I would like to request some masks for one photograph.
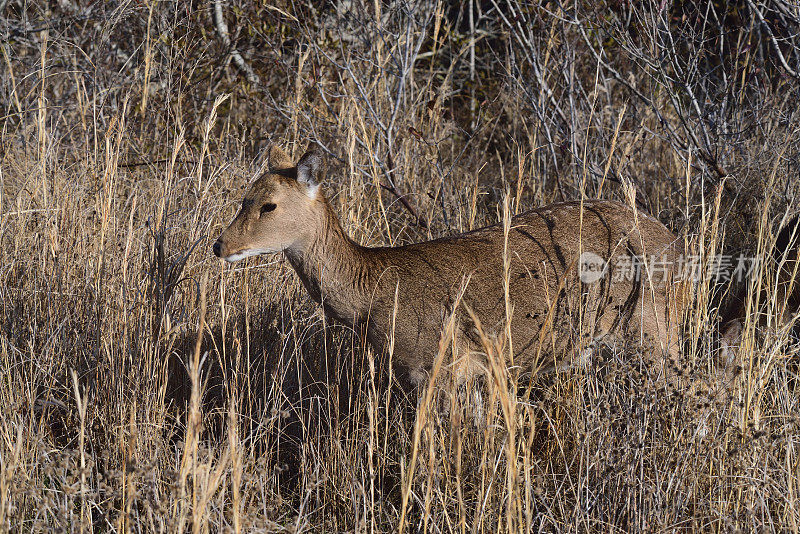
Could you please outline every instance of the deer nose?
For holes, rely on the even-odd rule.
[[[220,257],[221,253],[221,245],[219,241],[216,241],[213,246],[213,252],[215,256]]]

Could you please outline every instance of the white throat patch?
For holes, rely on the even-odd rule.
[[[320,186],[319,184],[314,184],[306,187],[306,195],[311,199],[316,199]]]
[[[268,253],[277,252],[277,251],[265,249],[247,249],[230,255],[223,258],[226,262],[233,263],[241,260],[248,257],[255,256]]]

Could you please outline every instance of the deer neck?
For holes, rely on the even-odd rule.
[[[368,311],[369,296],[374,288],[369,249],[362,247],[353,241],[342,229],[338,219],[326,199],[320,195],[319,202],[311,230],[306,238],[285,250],[286,257],[298,274],[304,286],[315,301],[320,303],[338,319],[349,323],[360,320]]]

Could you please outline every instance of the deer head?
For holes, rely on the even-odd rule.
[[[321,166],[322,159],[318,148],[313,144],[295,166],[281,148],[273,144],[269,149],[267,171],[255,181],[243,199],[240,211],[232,222],[213,245],[213,254],[231,263],[253,255],[280,252],[295,247],[303,247],[312,239],[318,226],[320,209],[319,186],[317,175]]]

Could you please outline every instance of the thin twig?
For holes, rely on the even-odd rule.
[[[404,207],[416,220],[416,224],[421,227],[427,229],[429,228],[428,223],[424,216],[418,214],[418,211],[410,203],[407,199],[407,195],[403,195],[392,185],[387,185],[383,183],[379,183],[380,187],[395,196]]]
[[[763,15],[756,5],[752,1],[748,0],[748,4],[753,12],[754,12],[762,25],[765,29],[774,47],[776,54],[785,70],[793,77],[800,80],[800,74],[789,66],[783,54],[780,49],[779,45],[769,25],[766,21]]]
[[[170,159],[160,159],[158,160],[146,161],[130,163],[120,164],[119,163],[118,167],[123,168],[132,168],[136,167],[154,165],[168,163],[173,161]],[[190,164],[195,165],[197,162],[193,160],[182,160],[178,159],[173,163]]]

